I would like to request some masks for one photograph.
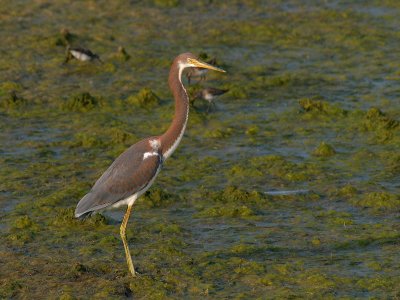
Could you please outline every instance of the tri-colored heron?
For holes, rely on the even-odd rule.
[[[217,97],[229,91],[228,89],[223,89],[211,88],[212,87],[203,89],[196,94],[195,95],[192,101],[193,103],[196,99],[200,99],[198,98],[205,100],[209,102],[209,105],[207,110],[208,112],[212,104],[214,104],[213,100]]]
[[[221,69],[200,61],[191,52],[178,55],[174,60],[170,70],[168,83],[175,100],[175,114],[172,122],[168,129],[164,134],[143,139],[130,147],[117,158],[96,182],[88,194],[85,195],[79,202],[75,211],[75,217],[80,218],[106,208],[127,205],[127,210],[124,216],[120,229],[120,233],[124,246],[128,268],[132,275],[136,275],[126,238],[126,228],[133,204],[151,186],[159,172],[163,163],[176,149],[182,138],[187,124],[189,111],[189,100],[185,89],[181,81],[182,71],[186,68],[200,67],[217,71],[226,72]]]
[[[205,80],[205,77],[207,73],[207,68],[203,68],[195,67],[197,68],[192,68],[186,73],[187,81],[188,79],[188,84],[190,84],[192,76],[193,77],[200,77],[200,78],[199,82]],[[215,65],[216,63],[216,59],[214,58],[206,62],[210,65]]]
[[[67,53],[65,61],[65,63],[74,58],[81,61],[90,61],[97,60],[101,62],[102,64],[102,61],[99,56],[91,51],[91,50],[80,47],[72,48],[71,49],[68,45],[67,49]]]

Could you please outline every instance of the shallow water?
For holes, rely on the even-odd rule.
[[[0,298],[125,298],[285,298],[362,298],[395,299],[400,297],[399,213],[400,201],[400,125],[398,40],[400,7],[397,1],[335,1],[323,4],[319,1],[231,1],[227,4],[211,1],[184,2],[156,0],[152,2],[133,1],[129,3],[49,1],[13,1],[0,6],[0,116],[0,240]],[[75,205],[118,154],[143,137],[162,133],[168,126],[173,114],[173,104],[166,82],[169,66],[174,56],[184,51],[205,52],[227,70],[226,74],[209,73],[206,81],[189,87],[189,93],[203,86],[231,89],[216,101],[216,108],[207,114],[207,103],[197,102],[191,110],[189,125],[179,148],[167,162],[149,193],[137,203],[128,227],[128,237],[134,262],[142,276],[133,280],[128,273],[118,227],[124,210],[108,211],[82,222],[73,219]],[[63,65],[65,51],[62,28],[68,28],[72,45],[88,47],[100,56],[104,64],[73,61]],[[160,98],[151,107],[137,107],[134,97],[147,86]],[[86,107],[79,100],[85,91],[95,99]],[[123,46],[130,58],[118,53],[118,46]]]

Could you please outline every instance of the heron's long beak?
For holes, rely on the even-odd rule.
[[[204,62],[199,61],[199,60],[188,58],[188,62],[192,64],[196,67],[208,69],[214,70],[219,72],[223,72],[225,73],[226,71],[222,69],[209,64]]]

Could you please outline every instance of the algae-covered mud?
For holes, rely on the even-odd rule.
[[[43,1],[2,1],[0,12],[0,298],[59,299],[116,299],[128,297],[138,299],[253,299],[307,298],[312,299],[400,299],[400,152],[400,62],[399,58],[400,6],[399,1],[185,1],[173,0],[135,1]],[[203,83],[194,78],[188,91],[193,94],[204,86],[230,90],[216,101],[216,108],[207,114],[207,102],[196,101],[182,144],[165,165],[152,188],[135,205],[127,231],[134,263],[142,276],[133,279],[128,272],[119,230],[123,209],[105,212],[83,221],[73,218],[75,205],[113,160],[127,147],[142,138],[163,133],[173,116],[173,101],[167,85],[168,68],[176,54],[188,51],[217,60],[217,64],[227,70],[227,74],[209,73]],[[104,63],[72,60],[65,64],[66,45],[87,47],[100,56]]]

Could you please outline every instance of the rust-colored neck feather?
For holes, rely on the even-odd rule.
[[[189,103],[187,94],[185,90],[181,81],[181,74],[183,69],[176,60],[171,67],[169,75],[169,86],[173,94],[175,101],[175,113],[174,118],[170,126],[166,132],[160,137],[161,143],[161,150],[163,155],[165,159],[169,157],[177,147],[182,137],[185,130],[188,118],[189,108]]]

